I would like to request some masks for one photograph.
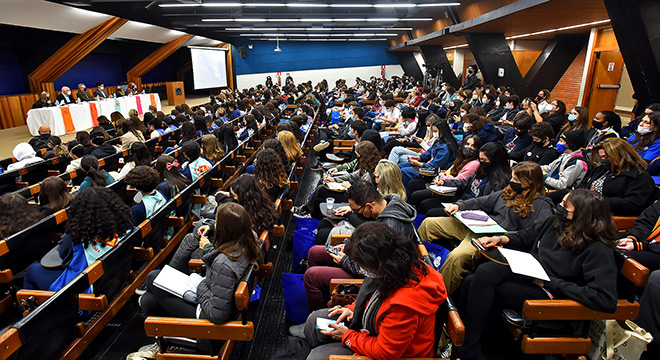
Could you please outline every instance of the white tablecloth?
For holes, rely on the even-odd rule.
[[[156,92],[155,94],[142,94],[134,96],[126,96],[114,99],[111,98],[99,101],[85,102],[78,104],[73,104],[62,107],[52,107],[29,110],[27,114],[27,124],[30,132],[33,136],[37,136],[39,127],[43,125],[49,126],[51,130],[51,134],[59,136],[72,132],[82,131],[93,127],[94,125],[91,106],[95,106],[96,110],[98,116],[104,115],[110,119],[110,114],[115,111],[120,111],[127,118],[130,109],[137,109],[139,116],[148,111],[149,105],[152,105],[152,95],[154,104],[161,111],[161,105],[159,96]],[[62,108],[67,108],[70,113],[74,129],[67,132]],[[139,100],[141,106],[138,106],[138,98]]]

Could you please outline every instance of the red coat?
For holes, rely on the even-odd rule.
[[[366,332],[357,332],[349,329],[343,336],[342,343],[347,347],[359,354],[368,356],[379,360],[398,359],[402,357],[432,357],[434,352],[435,332],[435,315],[441,303],[445,301],[446,291],[442,275],[426,264],[429,274],[420,277],[420,283],[402,287],[391,294],[384,300],[377,314],[376,325],[378,336],[369,336]]]

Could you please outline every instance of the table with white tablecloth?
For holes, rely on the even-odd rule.
[[[84,102],[65,106],[34,109],[29,110],[27,114],[27,123],[30,133],[35,136],[38,135],[38,130],[40,126],[45,125],[49,126],[51,130],[51,134],[58,136],[79,131],[85,130],[97,125],[97,118],[103,114],[110,119],[110,114],[118,110],[127,119],[129,110],[134,109],[141,115],[148,111],[149,105],[154,105],[159,110],[161,110],[161,103],[158,93],[153,94],[143,94],[132,96],[127,96],[116,98],[110,98],[98,101]]]

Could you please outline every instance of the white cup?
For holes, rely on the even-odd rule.
[[[335,200],[334,198],[326,198],[326,206],[328,210],[332,210]]]

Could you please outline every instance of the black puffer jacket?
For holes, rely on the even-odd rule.
[[[203,260],[207,267],[206,277],[199,284],[197,290],[197,301],[201,308],[200,318],[207,319],[216,324],[222,323],[228,320],[234,309],[234,292],[242,276],[250,264],[244,256],[240,257],[234,262],[227,255],[215,250],[204,256]]]

